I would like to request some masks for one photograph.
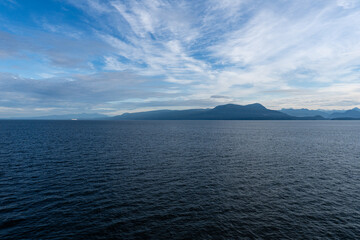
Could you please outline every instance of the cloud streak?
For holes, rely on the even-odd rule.
[[[254,102],[260,102],[267,106],[275,108],[287,107],[332,108],[355,107],[359,98],[358,84],[360,75],[360,30],[360,6],[358,1],[349,0],[293,1],[248,1],[170,1],[160,0],[126,1],[113,0],[109,1],[70,0],[62,4],[63,15],[76,17],[76,24],[40,14],[32,27],[11,24],[10,17],[1,17],[7,21],[0,28],[0,70],[3,74],[0,80],[2,94],[0,105],[4,108],[38,107],[62,109],[66,112],[67,107],[77,105],[79,109],[112,109],[116,112],[132,110],[135,106],[140,109],[155,109],[162,106],[167,107],[203,107],[228,102],[244,104]],[[13,61],[39,67],[36,73],[22,72],[9,65]],[[42,106],[39,100],[51,103]],[[16,105],[9,106],[9,98]],[[23,33],[15,29],[26,29]],[[6,79],[12,78],[12,85]]]

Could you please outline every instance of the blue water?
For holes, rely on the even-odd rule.
[[[325,239],[360,239],[360,121],[118,121],[0,121],[0,239]]]

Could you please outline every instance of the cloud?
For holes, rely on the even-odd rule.
[[[147,88],[148,80],[128,72],[108,72],[89,75],[81,75],[77,74],[65,79],[60,78],[36,79],[23,78],[12,74],[0,74],[0,106],[10,108],[38,107],[45,108],[75,108],[80,111],[83,108],[90,109],[102,106],[112,107],[114,103],[136,98],[143,100],[155,97],[162,98],[177,97],[178,93],[168,93],[164,90],[155,86]]]
[[[337,0],[337,2],[338,6],[343,7],[345,9],[350,9],[355,8],[359,4],[357,0]]]
[[[119,61],[114,57],[109,56],[105,56],[105,65],[104,69],[107,70],[111,70],[122,71],[127,69],[127,65],[122,63]]]
[[[222,99],[229,99],[229,97],[227,96],[215,95],[213,95],[209,98]]]
[[[358,1],[346,0],[331,1],[323,0],[314,2],[309,0],[283,1],[242,0],[238,1],[167,1],[163,0],[113,1],[69,0],[61,3],[66,10],[61,14],[77,18],[67,22],[44,15],[35,17],[38,28],[11,25],[13,21],[7,21],[7,26],[0,31],[0,72],[7,72],[1,80],[2,107],[19,107],[66,108],[75,105],[77,109],[85,108],[126,110],[127,106],[146,108],[165,106],[179,108],[181,103],[185,106],[202,106],[229,101],[239,103],[259,102],[278,108],[289,105],[313,108],[339,107],[346,103],[355,103],[359,96],[357,92],[360,75],[360,33],[356,28],[360,23]],[[32,79],[9,67],[12,61],[25,62],[30,66],[41,66],[34,73],[39,79]],[[5,82],[5,78],[12,78],[11,82]]]

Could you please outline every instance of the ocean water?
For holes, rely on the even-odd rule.
[[[40,121],[0,121],[0,239],[256,239],[360,239],[360,121]]]

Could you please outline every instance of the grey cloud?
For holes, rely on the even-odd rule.
[[[213,107],[220,104],[219,103],[215,101],[207,99],[194,99],[192,100],[181,100],[159,101],[136,102],[129,101],[123,102],[116,104],[116,107],[120,109],[126,109],[127,111],[146,108],[153,109],[159,108],[162,109],[176,109],[180,107],[182,109],[206,108]]]
[[[315,90],[309,89],[274,89],[270,90],[266,90],[261,92],[261,93],[270,94],[282,94],[297,95],[303,95],[312,94],[316,91]]]
[[[84,108],[106,103],[126,100],[135,98],[139,99],[169,97],[179,96],[176,94],[167,93],[163,89],[156,87],[151,87],[147,86],[147,79],[128,72],[107,72],[90,75],[74,75],[70,78],[65,79],[55,78],[44,79],[36,80],[38,79],[21,78],[10,74],[0,73],[0,107],[75,107]]]
[[[228,99],[231,97],[219,95],[212,95],[211,98],[220,99]]]
[[[337,104],[340,106],[344,106],[344,107],[348,106],[352,106],[356,105],[360,106],[360,101],[349,101],[343,100],[345,101],[339,101]]]

